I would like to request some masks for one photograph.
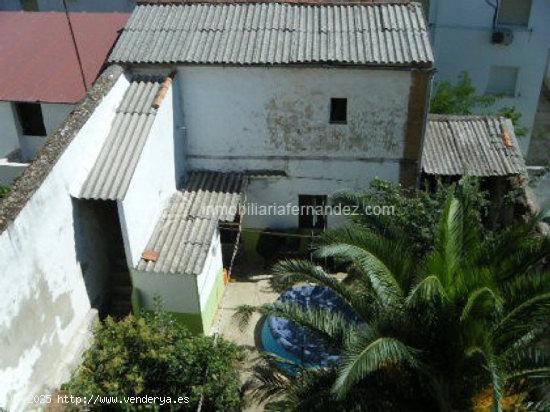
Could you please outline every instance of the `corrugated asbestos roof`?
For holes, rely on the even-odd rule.
[[[111,62],[144,63],[257,64],[339,63],[344,64],[394,66],[415,66],[432,67],[433,57],[421,4],[415,3],[399,3],[333,4],[235,3],[216,3],[212,4],[148,5],[137,6],[114,49],[110,57]]]
[[[246,181],[243,173],[203,172],[192,172],[185,190],[177,192],[172,198],[169,205],[158,222],[146,249],[160,253],[157,262],[140,260],[136,269],[151,272],[190,274],[201,274],[211,243],[215,231],[220,221],[233,221],[236,215],[237,209],[243,200]]]
[[[80,198],[111,200],[119,200],[124,198],[143,148],[145,144],[156,115],[156,110],[151,105],[161,86],[162,79],[157,77],[140,77],[131,82],[118,108],[110,131],[105,141],[98,157],[83,186]]]
[[[65,12],[18,12],[0,11],[0,100],[21,102],[76,103],[85,97],[86,93]],[[130,16],[128,13],[69,13],[86,81],[86,85],[89,89],[96,79],[116,39]]]
[[[512,124],[509,120],[501,117],[430,115],[426,132],[422,156],[422,168],[425,173],[437,175],[504,176],[522,174],[525,170],[524,160],[515,138]],[[505,128],[512,140],[513,146],[508,148],[504,142],[503,135]]]

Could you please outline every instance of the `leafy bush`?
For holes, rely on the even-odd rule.
[[[336,204],[350,205],[356,207],[358,212],[351,220],[374,231],[385,235],[388,227],[399,228],[400,238],[408,244],[412,253],[417,256],[422,256],[432,248],[436,234],[437,224],[441,217],[449,190],[440,183],[434,193],[414,188],[406,188],[399,184],[375,178],[370,184],[369,189],[363,193],[341,193],[334,196],[332,200]],[[469,204],[476,213],[476,218],[479,222],[485,217],[489,203],[487,199],[487,194],[479,189],[480,181],[475,178],[466,178],[461,180],[456,191],[456,196]],[[363,213],[369,207],[378,206],[394,206],[395,215],[371,215]]]
[[[461,72],[458,78],[456,85],[449,81],[436,82],[433,95],[430,106],[430,112],[434,113],[445,114],[470,115],[477,109],[487,108],[493,105],[496,101],[496,97],[491,95],[486,96],[482,95],[477,95],[476,91],[471,82],[471,79],[467,72]]]
[[[470,76],[465,71],[460,73],[456,85],[447,80],[435,83],[434,92],[430,104],[430,113],[442,114],[469,115],[474,113],[485,112],[483,109],[489,108],[497,102],[500,96],[496,95],[477,95],[475,87],[472,84]],[[497,111],[495,114],[505,117],[511,120],[514,126],[516,136],[523,136],[527,134],[528,129],[521,126],[521,114],[515,106],[506,106]],[[491,114],[490,111],[486,114]]]
[[[242,351],[235,345],[219,338],[215,343],[213,337],[194,336],[164,312],[156,312],[137,317],[131,315],[117,322],[109,318],[97,328],[93,345],[86,351],[83,363],[69,382],[62,386],[62,390],[71,395],[78,396],[116,396],[120,398],[127,396],[157,396],[170,397],[175,400],[179,397],[189,397],[189,403],[181,405],[173,410],[196,408],[201,395],[204,394],[203,411],[224,410],[238,410],[241,404],[239,376],[236,365],[242,358]],[[124,404],[124,410],[132,410],[143,409],[143,405]],[[159,405],[149,405],[149,409],[156,409]]]

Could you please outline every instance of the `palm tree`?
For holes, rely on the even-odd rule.
[[[540,218],[486,236],[468,196],[458,197],[450,190],[438,225],[433,249],[420,259],[410,252],[405,238],[399,237],[399,228],[378,225],[374,230],[357,219],[347,226],[325,232],[315,246],[315,257],[330,258],[347,268],[346,281],[339,281],[313,262],[299,260],[282,261],[273,268],[274,277],[283,283],[292,284],[305,281],[325,286],[341,297],[360,318],[360,322],[350,321],[340,314],[321,309],[306,309],[298,304],[277,302],[272,305],[240,307],[236,315],[243,325],[253,312],[286,318],[316,334],[341,351],[340,363],[332,368],[301,372],[294,378],[284,377],[267,364],[257,370],[256,396],[264,395],[277,400],[269,405],[276,410],[318,410],[328,408],[344,410],[403,409],[403,405],[409,410],[449,410],[469,408],[473,397],[490,387],[494,411],[502,410],[503,400],[511,391],[548,383],[550,376],[550,360],[547,346],[542,343],[550,313],[550,273],[540,272],[541,262],[550,255],[550,241],[536,233],[535,226]]]

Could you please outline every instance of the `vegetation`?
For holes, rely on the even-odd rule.
[[[550,253],[550,241],[535,231],[536,219],[485,235],[476,201],[476,190],[465,186],[458,190],[450,189],[435,227],[432,244],[420,258],[411,252],[410,243],[419,239],[402,219],[398,225],[382,220],[375,225],[368,224],[370,217],[356,218],[347,227],[326,231],[314,248],[317,258],[330,258],[346,266],[347,278],[341,282],[320,267],[308,261],[292,260],[278,262],[273,271],[276,277],[290,284],[306,281],[326,286],[340,296],[360,318],[360,322],[349,321],[338,313],[320,309],[305,309],[297,304],[277,302],[273,305],[240,307],[237,316],[244,325],[254,312],[287,318],[324,339],[342,353],[339,363],[331,368],[304,370],[295,377],[282,376],[269,361],[256,368],[252,394],[261,399],[270,399],[269,410],[463,410],[491,405],[496,411],[538,400],[539,385],[548,384],[550,377],[550,360],[547,346],[540,343],[546,331],[550,310],[550,273],[541,272],[541,263]]]
[[[500,96],[492,95],[477,95],[476,90],[473,86],[470,77],[467,72],[463,72],[459,75],[456,85],[449,81],[436,82],[430,105],[430,113],[445,114],[468,115],[483,112],[494,105],[498,100]],[[527,134],[527,129],[521,126],[521,113],[513,106],[507,106],[502,108],[496,113],[511,120],[515,128],[515,132],[517,136],[523,136]]]
[[[407,188],[399,184],[375,178],[370,184],[368,191],[363,193],[341,193],[334,196],[332,201],[338,204],[350,206],[357,206],[358,210],[364,211],[376,205],[390,205],[394,207],[395,213],[391,215],[369,215],[361,213],[351,217],[351,221],[357,224],[365,226],[377,233],[389,236],[394,232],[399,237],[408,239],[408,245],[412,254],[420,257],[433,248],[437,225],[443,211],[447,195],[447,190],[444,185],[438,184],[433,193],[413,188]],[[489,203],[486,197],[486,193],[480,190],[480,180],[475,178],[462,179],[455,194],[458,199],[468,196],[472,207],[480,219],[485,218],[488,212]],[[386,230],[390,226],[390,231]]]
[[[9,187],[1,186],[0,187],[0,199],[4,198],[9,192],[10,191]]]
[[[202,410],[207,411],[219,410],[224,411],[239,410],[241,403],[240,386],[236,364],[241,360],[242,354],[240,349],[233,344],[220,339],[215,342],[213,337],[194,336],[163,312],[158,311],[138,317],[131,315],[118,322],[109,318],[97,328],[93,345],[85,354],[83,363],[69,382],[63,385],[62,390],[76,396],[118,396],[119,398],[133,396],[154,396],[171,397],[173,403],[180,397],[189,397],[189,403],[173,406],[170,410],[196,409],[200,396],[204,395]],[[143,410],[143,405],[125,404],[125,410]],[[158,409],[158,405],[149,405],[150,409]],[[99,404],[96,410],[102,410]]]

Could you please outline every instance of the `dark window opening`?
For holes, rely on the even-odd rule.
[[[24,135],[39,136],[46,136],[46,132],[44,124],[42,111],[39,103],[15,103],[16,110],[21,128]]]
[[[299,228],[304,229],[322,229],[326,228],[327,220],[326,211],[327,199],[327,195],[299,195]]]
[[[345,124],[347,121],[347,98],[331,98],[330,117],[330,123],[341,123]]]

